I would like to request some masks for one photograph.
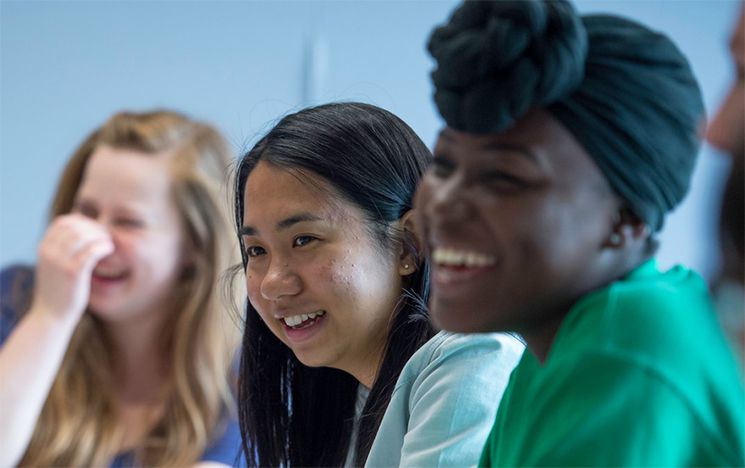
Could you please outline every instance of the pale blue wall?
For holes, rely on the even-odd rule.
[[[215,123],[240,151],[279,116],[305,105],[333,100],[364,100],[387,108],[404,118],[430,146],[441,123],[431,103],[428,73],[432,65],[423,47],[431,27],[445,19],[457,1],[388,1],[208,2],[16,1],[0,0],[0,266],[13,261],[32,261],[46,221],[45,215],[56,179],[67,157],[87,132],[113,112],[122,108],[145,109],[157,106],[173,107]],[[704,87],[708,109],[717,104],[731,75],[724,44],[737,10],[737,1],[649,1],[577,1],[581,11],[613,11],[637,18],[671,34],[689,56]],[[694,191],[683,208],[672,217],[663,236],[663,262],[683,261],[709,272],[713,266],[713,214],[723,162],[705,151],[694,182]]]

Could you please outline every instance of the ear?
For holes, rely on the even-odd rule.
[[[621,249],[636,241],[643,240],[649,235],[649,230],[646,224],[628,208],[624,206],[620,206],[615,214],[613,218],[611,230],[602,246],[614,249]]]
[[[399,266],[399,275],[404,276],[412,274],[417,270],[420,257],[419,253],[421,250],[421,243],[416,233],[414,222],[413,209],[406,212],[398,221],[398,228],[401,233],[401,239],[398,258]]]

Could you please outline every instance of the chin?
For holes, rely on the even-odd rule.
[[[300,363],[308,367],[318,368],[319,367],[329,367],[325,360],[311,354],[307,353],[298,353],[293,351],[293,353]]]
[[[106,305],[102,304],[98,305],[92,303],[87,307],[91,315],[104,322],[112,324],[119,322],[124,322],[132,319],[135,314],[133,314],[129,311],[113,305]]]
[[[119,314],[100,308],[89,307],[90,314],[100,320],[104,322],[116,322]]]
[[[486,316],[480,316],[471,309],[466,308],[441,305],[433,303],[431,306],[431,316],[436,328],[447,331],[457,333],[479,333],[497,331],[489,327]]]

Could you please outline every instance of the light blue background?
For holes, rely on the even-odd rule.
[[[424,48],[431,27],[445,20],[457,1],[307,1],[285,2],[194,1],[126,2],[100,1],[0,1],[0,265],[21,261],[32,262],[45,226],[51,196],[64,163],[83,137],[116,110],[171,107],[216,124],[240,153],[279,117],[306,105],[334,100],[363,100],[386,108],[403,117],[431,147],[441,124],[432,103],[428,73],[433,65]],[[740,4],[736,0],[606,1],[576,1],[579,10],[624,13],[670,34],[689,57],[703,87],[709,113],[717,107],[732,74],[725,46]],[[716,266],[715,243],[716,212],[726,160],[705,147],[687,200],[669,219],[662,237],[661,261],[665,264],[682,261],[710,276]]]

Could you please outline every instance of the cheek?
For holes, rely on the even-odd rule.
[[[142,257],[148,257],[150,262],[154,264],[154,268],[159,268],[165,273],[171,271],[181,271],[186,263],[187,254],[182,241],[180,237],[161,234],[147,239],[139,239],[136,243],[140,252]]]
[[[415,226],[419,234],[426,232],[432,220],[430,217],[436,214],[433,208],[433,197],[438,189],[436,182],[433,177],[427,173],[419,184],[414,196],[413,202]]]
[[[371,276],[375,273],[374,265],[365,264],[362,260],[366,260],[365,254],[331,259],[321,263],[319,267],[310,271],[306,278],[312,278],[312,285],[308,284],[310,280],[306,281],[306,285],[313,289],[318,294],[344,308],[353,307],[352,303],[360,303],[367,296],[371,294],[378,294]],[[326,304],[331,307],[334,304]]]
[[[425,175],[420,182],[414,195],[413,202],[414,208],[420,211],[425,210],[428,200],[430,199],[432,187],[431,186],[432,182],[432,178],[428,171]]]
[[[722,103],[720,108],[715,116],[712,120],[707,132],[707,138],[714,146],[732,153],[738,152],[738,144],[742,148],[745,122],[745,84],[736,84]]]
[[[258,309],[261,301],[261,277],[254,272],[246,271],[246,281],[247,293],[249,301]]]
[[[359,274],[356,265],[348,259],[343,258],[341,259],[330,259],[320,264],[318,268],[312,270],[309,276],[312,280],[316,290],[337,295],[346,293],[351,290],[356,278]]]
[[[497,209],[493,207],[481,213],[488,221],[498,243],[498,247],[507,260],[511,259],[523,264],[523,268],[529,269],[542,263],[552,263],[554,257],[561,257],[566,250],[573,250],[577,240],[578,226],[574,208],[569,209],[563,204],[544,199],[539,202],[527,200],[523,203],[508,204],[503,202]]]
[[[281,328],[281,324],[269,314],[269,309],[266,305],[266,303],[261,294],[261,284],[262,276],[251,272],[247,272],[246,277],[247,296],[250,303],[254,308],[264,323],[267,324],[274,334],[281,337],[279,333],[279,328]]]

